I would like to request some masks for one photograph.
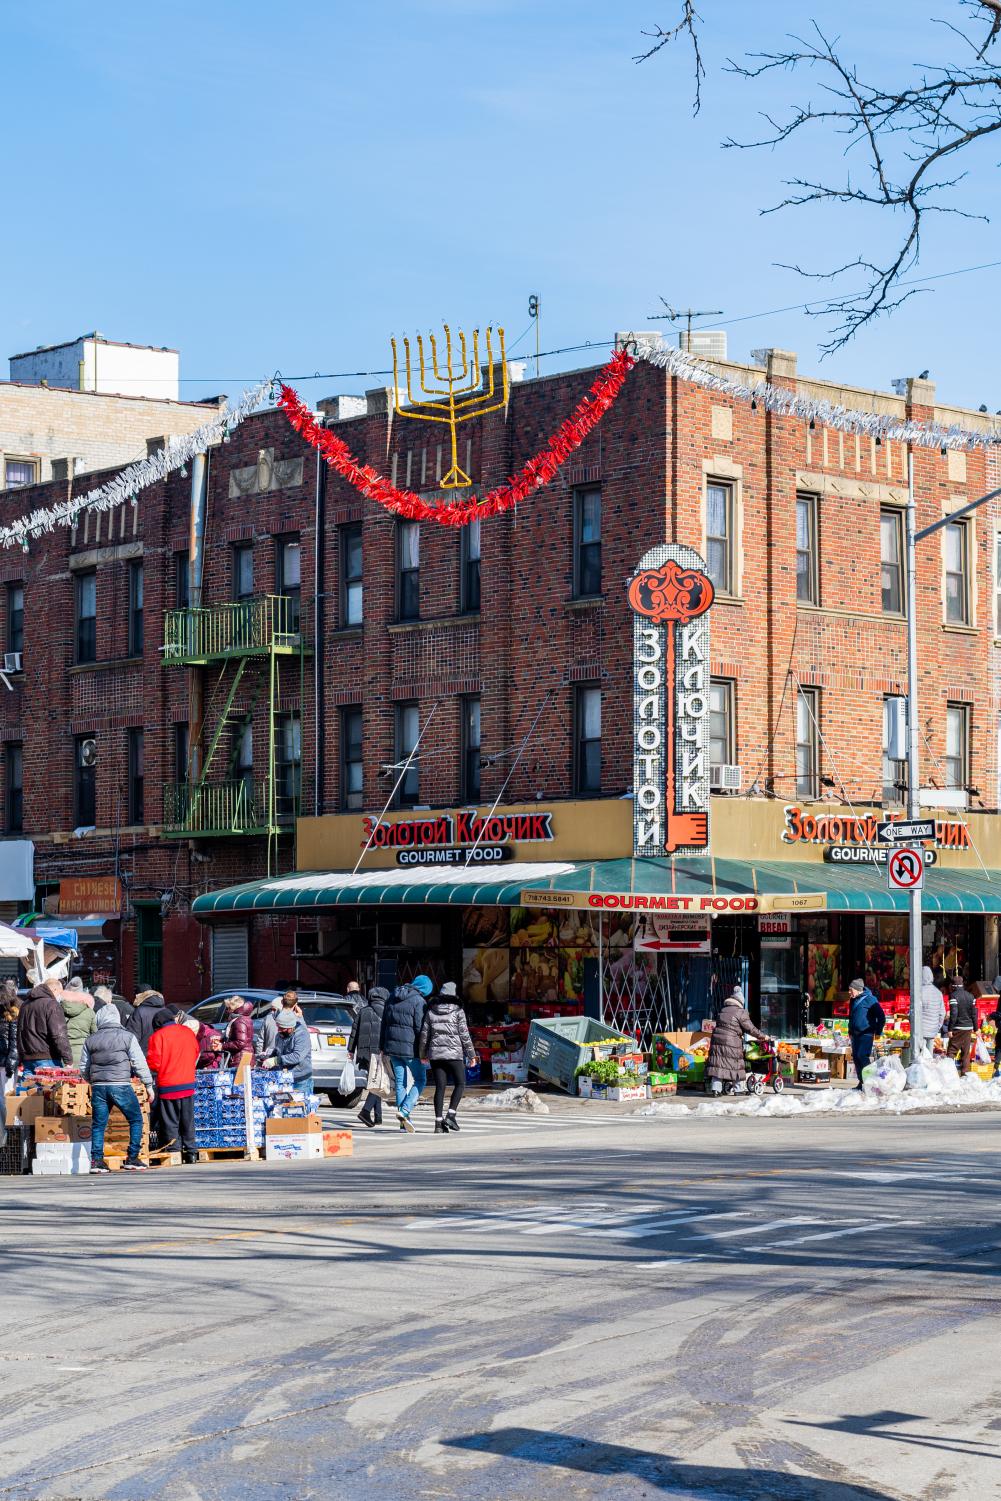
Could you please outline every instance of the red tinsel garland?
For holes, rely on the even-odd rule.
[[[582,399],[543,449],[525,464],[519,473],[483,496],[431,504],[413,491],[399,489],[374,467],[359,464],[344,441],[331,430],[321,426],[293,388],[282,383],[278,402],[293,428],[323,456],[327,463],[364,495],[404,518],[461,527],[474,519],[503,512],[555,478],[559,468],[578,447],[614,403],[635,360],[624,348],[617,352],[594,381],[587,396]]]

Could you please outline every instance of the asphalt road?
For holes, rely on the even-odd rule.
[[[319,1163],[187,1167],[133,1178],[0,1180],[0,1272],[5,1331],[0,1400],[0,1498],[189,1501],[392,1498],[470,1501],[663,1497],[832,1501],[1001,1497],[1001,1370],[998,1365],[1001,1226],[996,1114],[849,1120],[596,1120],[571,1116],[472,1120],[459,1138],[357,1132],[355,1158]]]

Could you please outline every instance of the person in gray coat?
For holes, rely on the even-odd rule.
[[[706,1067],[706,1074],[712,1094],[722,1093],[725,1085],[741,1085],[746,1077],[743,1041],[746,1034],[762,1042],[771,1040],[752,1021],[746,1007],[744,995],[740,985],[734,985],[731,995],[724,1001],[712,1035]]]
[[[932,969],[925,965],[922,970],[921,1006],[922,1039],[931,1051],[933,1040],[941,1034],[945,1017],[945,1011],[942,991],[934,982]]]
[[[92,1108],[91,1173],[110,1172],[104,1157],[105,1132],[112,1105],[117,1105],[129,1123],[129,1149],[123,1168],[130,1171],[145,1170],[140,1158],[143,1124],[142,1112],[131,1082],[133,1074],[140,1078],[152,1098],[153,1088],[152,1076],[138,1040],[133,1033],[122,1025],[118,1011],[113,1005],[107,1005],[96,1014],[97,1030],[84,1041],[80,1062],[80,1075],[91,1084]]]
[[[420,1032],[417,1051],[429,1059],[434,1083],[435,1135],[458,1130],[457,1109],[465,1089],[465,1068],[475,1065],[477,1057],[454,982],[445,982],[437,998],[429,1003]],[[452,1088],[448,1112],[443,1114],[445,1088],[450,1081]]]
[[[274,1066],[292,1071],[294,1086],[310,1096],[313,1092],[313,1072],[311,1035],[304,1021],[293,1012],[283,1009],[277,1016],[277,1028],[274,1057],[265,1061],[265,1066]]]
[[[353,1022],[347,1050],[357,1065],[368,1073],[372,1056],[380,1053],[383,1014],[389,997],[388,989],[378,986],[374,986],[367,999],[358,992],[348,992],[362,1001]],[[365,1126],[372,1128],[383,1123],[382,1098],[369,1090],[358,1117]]]

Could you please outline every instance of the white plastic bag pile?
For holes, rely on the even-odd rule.
[[[532,1090],[526,1087],[516,1087],[488,1094],[473,1102],[475,1106],[494,1109],[521,1110],[533,1113],[549,1113],[549,1106]]]

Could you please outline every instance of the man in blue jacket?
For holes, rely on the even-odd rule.
[[[381,1033],[381,1051],[390,1058],[394,1076],[397,1110],[401,1130],[413,1133],[415,1129],[410,1114],[426,1084],[427,1071],[419,1056],[418,1041],[427,1007],[427,1001],[433,992],[433,984],[427,975],[418,975],[411,984],[399,985],[384,1006]],[[407,1083],[408,1071],[414,1081],[408,1090]]]
[[[882,1034],[886,1020],[883,1008],[861,978],[852,980],[849,989],[849,1035],[858,1081],[857,1088],[862,1090],[862,1071],[870,1062],[875,1038]]]
[[[290,1010],[282,1010],[277,1014],[273,1064],[279,1068],[292,1071],[294,1086],[309,1095],[313,1092],[312,1040],[309,1030],[303,1019]],[[272,1060],[265,1060],[264,1067],[272,1066]]]

